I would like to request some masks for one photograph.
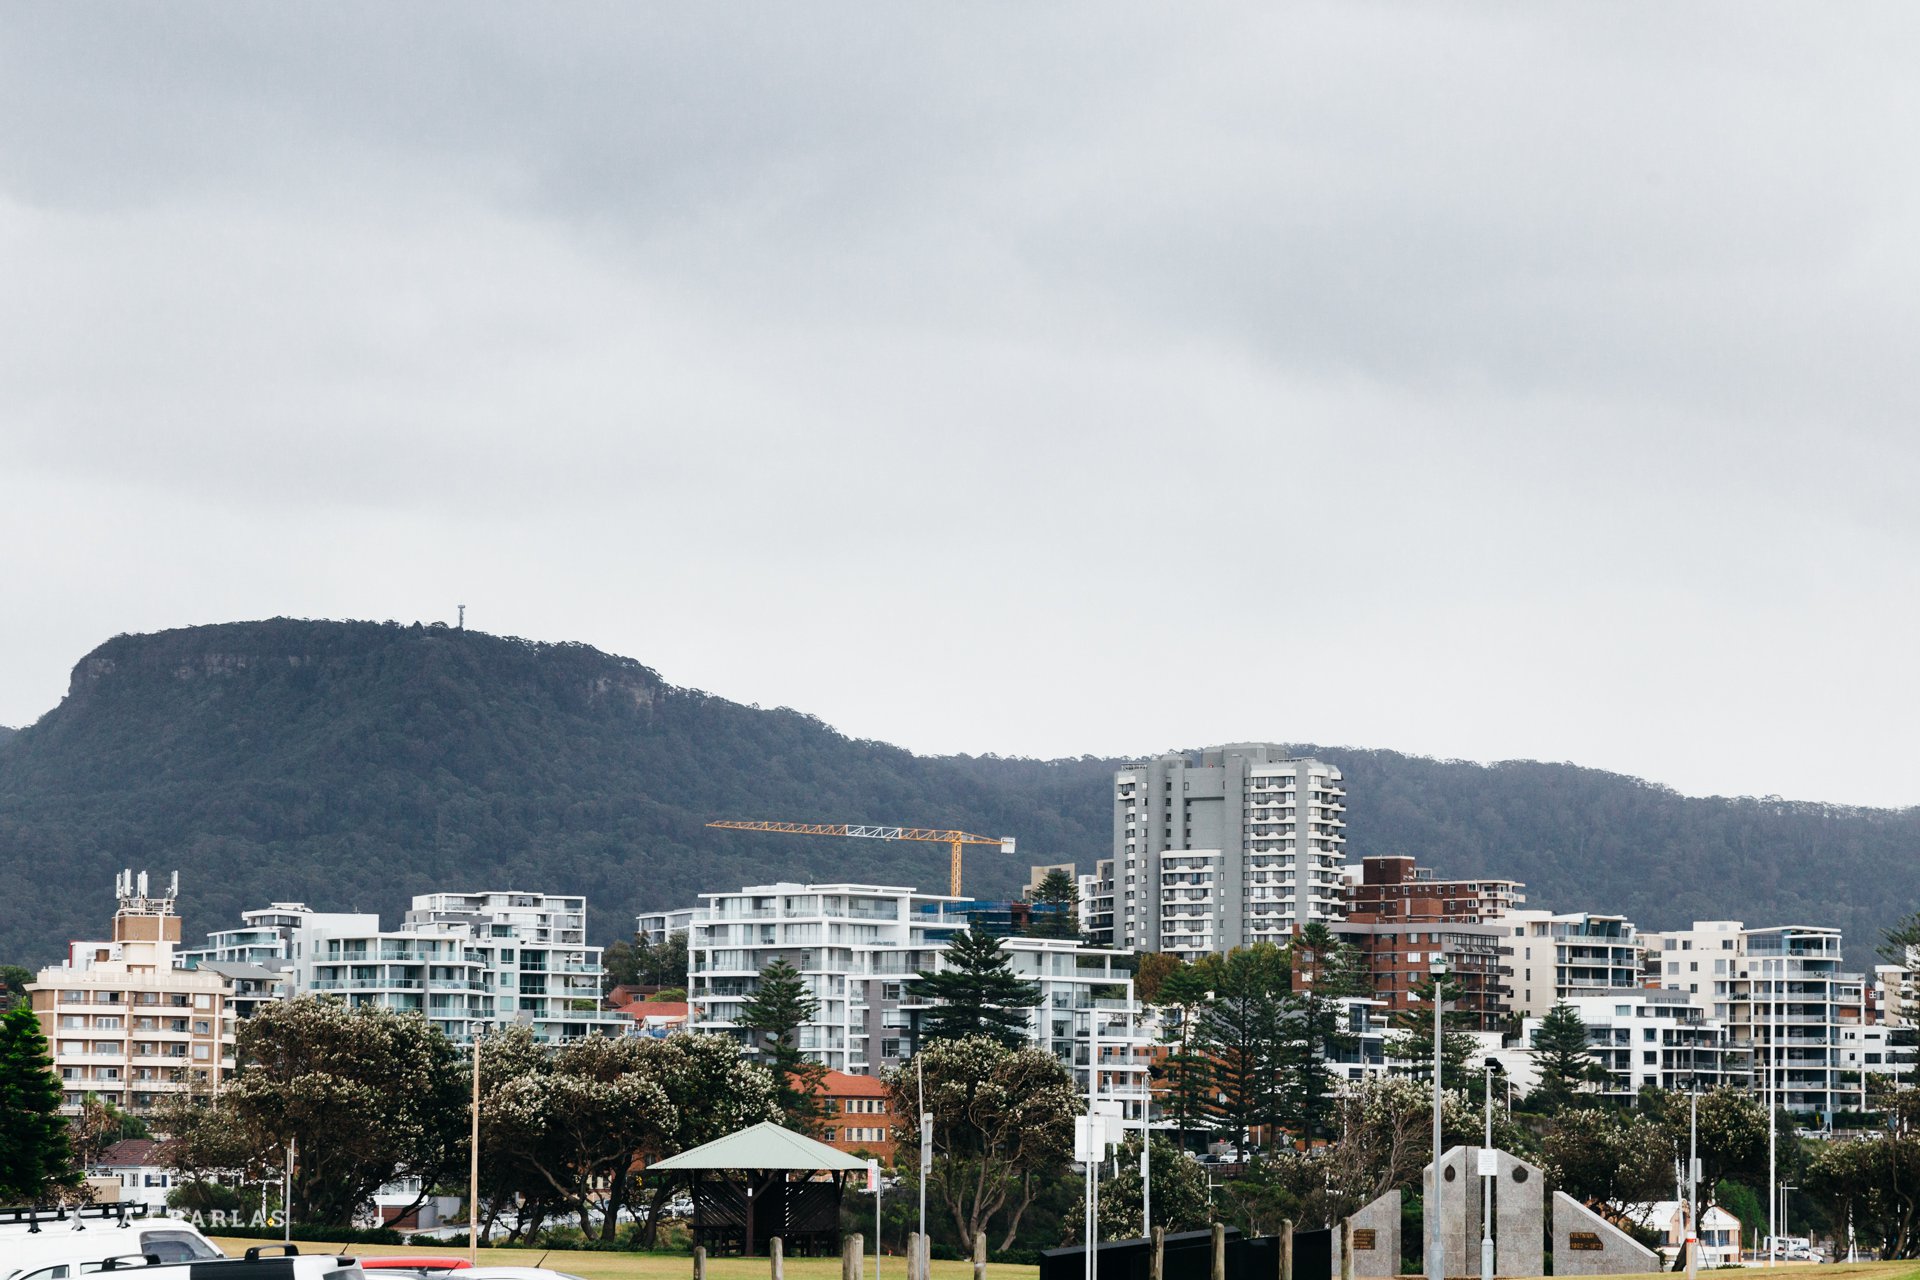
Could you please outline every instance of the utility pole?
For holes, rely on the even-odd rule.
[[[1768,1222],[1769,1234],[1768,1267],[1777,1265],[1778,1243],[1776,1161],[1777,1132],[1778,1068],[1776,1064],[1778,1000],[1777,979],[1770,975],[1775,962],[1768,960],[1767,965],[1770,972],[1769,982],[1767,1066],[1768,1076],[1768,1177],[1769,1189]]]
[[[1494,1280],[1495,1258],[1495,1246],[1492,1231],[1494,1196],[1495,1161],[1493,1155],[1492,1105],[1491,1090],[1493,1080],[1492,1065],[1489,1061],[1484,1067],[1484,1143],[1481,1155],[1482,1166],[1481,1173],[1483,1233],[1481,1244],[1481,1280]]]
[[[472,1063],[471,1123],[470,1130],[470,1175],[468,1216],[469,1220],[469,1265],[478,1267],[477,1246],[479,1214],[480,1122],[480,1030],[477,1022],[472,1025],[471,1041]]]
[[[1696,1258],[1699,1240],[1697,1196],[1698,1167],[1697,1144],[1698,1095],[1697,1087],[1690,1088],[1690,1121],[1686,1208],[1687,1222],[1687,1233],[1685,1245],[1687,1253],[1687,1280],[1696,1280]]]
[[[286,1146],[286,1158],[283,1170],[283,1198],[282,1205],[283,1227],[283,1243],[291,1243],[292,1178],[297,1146],[297,1138],[290,1138]]]
[[[921,1280],[926,1280],[926,1259],[931,1258],[926,1239],[926,1185],[931,1169],[933,1116],[927,1105],[924,1082],[924,1062],[920,1058],[919,1047],[916,1042],[917,1091],[920,1110],[919,1120],[921,1149],[918,1194],[918,1255],[910,1264],[910,1271]]]
[[[1446,1280],[1441,1209],[1443,1179],[1442,1174],[1443,1110],[1442,1069],[1443,1029],[1442,1024],[1443,988],[1446,966],[1444,959],[1435,959],[1430,966],[1434,1012],[1432,1162],[1431,1203],[1423,1206],[1423,1217],[1427,1225],[1426,1272],[1427,1280]]]
[[[1150,1188],[1151,1104],[1151,1089],[1149,1085],[1147,1098],[1143,1103],[1142,1136],[1142,1148],[1140,1160],[1140,1169],[1142,1184],[1143,1221],[1143,1236],[1151,1241],[1152,1233]]]

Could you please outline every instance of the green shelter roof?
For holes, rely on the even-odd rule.
[[[865,1170],[867,1162],[828,1145],[770,1122],[763,1122],[649,1165],[646,1172],[682,1170],[773,1170],[840,1171]]]

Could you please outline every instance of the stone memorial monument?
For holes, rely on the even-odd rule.
[[[1564,1192],[1555,1191],[1553,1208],[1553,1254],[1555,1275],[1607,1275],[1657,1272],[1663,1269],[1659,1255]]]
[[[1352,1249],[1351,1275],[1358,1280],[1396,1277],[1400,1271],[1401,1249],[1401,1192],[1393,1189],[1347,1218],[1351,1233]],[[1341,1275],[1340,1236],[1336,1234],[1333,1273]]]
[[[1493,1235],[1495,1243],[1495,1274],[1509,1278],[1544,1275],[1545,1179],[1537,1167],[1504,1151],[1486,1150],[1493,1172]],[[1443,1258],[1446,1276],[1479,1276],[1482,1233],[1482,1148],[1460,1145],[1445,1152],[1439,1166],[1442,1225],[1441,1230]],[[1430,1163],[1422,1176],[1428,1205],[1432,1204],[1435,1169]]]

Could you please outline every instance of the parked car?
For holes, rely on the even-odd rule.
[[[100,1270],[107,1259],[123,1260],[120,1265],[138,1265],[150,1258],[161,1264],[217,1260],[226,1256],[190,1222],[181,1219],[134,1215],[103,1206],[81,1210],[69,1210],[55,1217],[31,1210],[0,1210],[0,1280],[59,1280]]]
[[[391,1255],[393,1256],[360,1257],[359,1261],[363,1269],[369,1271],[403,1270],[424,1273],[442,1273],[450,1271],[471,1269],[471,1262],[466,1257],[425,1255]]]

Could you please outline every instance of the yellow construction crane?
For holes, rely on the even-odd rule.
[[[998,846],[1002,852],[1010,854],[1015,851],[1015,839],[1011,837],[992,838],[961,831],[887,826],[844,824],[809,824],[782,822],[721,820],[708,823],[708,827],[726,829],[893,840],[902,840],[948,844],[951,848],[950,893],[956,897],[962,896],[962,848],[967,845]]]

